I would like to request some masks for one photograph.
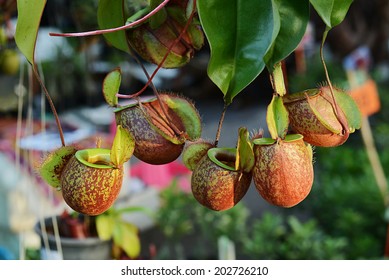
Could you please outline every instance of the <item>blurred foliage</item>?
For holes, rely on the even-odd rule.
[[[71,18],[77,29],[85,31],[90,30],[97,29],[97,24],[96,13],[98,6],[98,2],[93,0],[85,0],[81,1],[69,1],[69,14]]]
[[[41,253],[39,249],[31,248],[27,248],[25,252],[25,260],[39,260],[43,259],[41,257]]]
[[[385,209],[381,195],[377,187],[373,173],[366,153],[363,146],[345,144],[340,147],[328,149],[316,148],[315,180],[311,195],[301,204],[317,221],[324,232],[334,237],[342,237],[347,239],[349,245],[345,248],[346,259],[373,259],[382,257],[385,243],[386,224],[383,218]],[[387,150],[383,158],[383,166],[389,166],[389,159]]]
[[[381,69],[381,71],[377,70],[377,71],[372,73],[372,77],[377,83],[377,88],[380,100],[381,106],[381,110],[375,114],[370,117],[370,121],[374,133],[377,146],[379,150],[388,149],[387,144],[389,141],[389,110],[385,109],[389,107],[389,78],[384,79],[377,77],[380,75],[376,72],[386,71]],[[385,156],[389,157],[389,152],[381,155],[381,156],[385,157]],[[385,70],[389,72],[389,69]]]
[[[235,243],[238,257],[247,259],[346,259],[345,250],[347,243],[347,239],[343,237],[332,237],[320,229],[318,222],[313,219],[303,222],[295,216],[288,216],[266,212],[260,219],[254,218],[252,224],[249,220],[250,216],[247,208],[242,202],[229,210],[221,212],[212,211],[200,205],[191,194],[181,191],[175,183],[161,193],[163,204],[157,215],[157,223],[167,241],[161,249],[158,258],[166,259],[183,258],[190,258],[203,259],[216,258],[217,246],[217,239],[223,236],[227,237]]]
[[[326,234],[320,229],[316,221],[312,219],[302,223],[296,216],[290,216],[286,217],[282,215],[269,213],[265,213],[261,219],[254,221],[252,228],[249,232],[248,238],[242,239],[242,245],[244,253],[252,259],[283,259],[292,260],[297,259],[301,260],[308,259],[345,259],[344,249],[347,245],[347,240],[341,237],[337,238]]]
[[[217,251],[217,242],[218,238],[224,236],[237,243],[245,233],[246,229],[247,219],[249,215],[248,209],[242,204],[235,205],[232,209],[221,212],[211,211],[201,205],[196,201],[191,193],[187,193],[181,190],[175,180],[170,186],[161,192],[162,206],[157,215],[157,223],[159,228],[166,238],[167,242],[164,249],[162,248],[158,258],[166,258],[170,259],[175,257],[184,258],[214,258]],[[191,243],[189,248],[183,248],[189,237]]]
[[[307,89],[314,88],[326,83],[326,79],[324,69],[321,61],[319,52],[317,51],[310,54],[306,59],[306,72],[298,73],[291,69],[288,73],[288,90],[290,93],[299,92]],[[331,58],[330,54],[325,53],[326,63],[331,81],[333,85],[343,89],[347,88],[348,86],[345,82],[347,78],[341,63]]]
[[[194,228],[194,224],[192,220],[192,214],[191,207],[193,203],[191,197],[186,193],[180,190],[177,184],[177,181],[173,181],[172,185],[165,189],[161,192],[162,206],[160,210],[157,214],[158,223],[164,235],[169,239],[180,238],[188,234],[193,233]]]

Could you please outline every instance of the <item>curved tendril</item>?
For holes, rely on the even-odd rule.
[[[135,21],[120,27],[98,30],[84,32],[68,33],[49,33],[50,36],[69,37],[83,37],[88,36],[99,35],[129,29],[137,25],[142,23],[146,20],[160,11],[170,0],[164,0],[162,3],[143,17]]]

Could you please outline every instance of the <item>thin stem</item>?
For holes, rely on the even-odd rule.
[[[221,131],[225,116],[226,110],[227,112],[228,104],[225,103],[224,106],[219,122],[214,143],[214,146],[217,147],[218,145],[218,144],[220,137]]]
[[[145,75],[148,80],[147,83],[148,83],[146,87],[145,85],[140,91],[139,90],[136,94],[130,95],[132,99],[133,98],[139,96],[145,89],[146,91],[147,86],[150,85],[155,95],[158,95],[158,92],[153,82],[152,81],[153,78],[151,77],[150,76],[145,66],[141,60],[138,57],[133,50],[130,45],[128,36],[126,36],[127,38],[127,43],[129,50],[130,54],[141,68]],[[129,96],[127,95],[117,94],[117,97],[125,98],[129,98]]]
[[[138,104],[139,104],[142,111],[145,115],[147,118],[147,115],[144,109],[141,105],[139,98],[138,98],[140,94],[145,91],[148,85],[150,85],[151,86],[154,93],[157,98],[160,105],[163,113],[167,119],[167,121],[172,129],[173,129],[174,133],[178,135],[182,135],[182,131],[181,131],[176,127],[167,113],[165,107],[162,102],[159,95],[158,91],[155,86],[152,80],[155,75],[160,68],[160,67],[156,69],[151,77],[147,71],[147,70],[142,62],[134,52],[130,45],[128,36],[126,36],[127,38],[127,43],[129,50],[130,55],[131,55],[141,68],[148,80],[146,85],[139,91],[135,94],[131,95],[132,98],[137,98]],[[123,95],[117,94],[118,97],[123,96],[125,96],[125,98],[130,98],[126,95]],[[161,62],[159,66],[163,64],[166,58],[161,61]],[[170,48],[167,53],[168,55],[170,52]]]
[[[192,21],[196,11],[196,0],[193,0],[193,6],[192,11],[184,27],[180,33],[170,46],[159,64],[158,64],[156,69],[154,71],[151,76],[148,73],[142,62],[138,58],[134,53],[130,45],[127,36],[127,42],[129,47],[130,53],[141,67],[143,71],[148,79],[147,83],[145,84],[143,88],[134,94],[128,95],[117,94],[117,97],[122,98],[132,98],[137,97],[146,90],[147,87],[151,85],[153,91],[158,100],[159,103],[164,114],[167,119],[167,121],[171,127],[178,136],[180,136],[184,133],[178,129],[172,121],[166,111],[165,106],[164,107],[162,101],[160,98],[158,91],[152,81],[155,76],[158,72],[166,60],[172,49],[182,38],[189,26]]]
[[[326,30],[324,31],[322,40],[320,48],[320,56],[323,67],[325,72],[326,80],[330,89],[333,99],[334,103],[335,102],[335,98],[333,92],[333,88],[329,75],[327,67],[325,62],[324,55],[324,47],[325,41],[327,37],[328,33],[330,29],[329,27],[326,27]]]
[[[157,97],[159,99],[158,91],[155,86],[145,66],[142,61],[141,61],[133,50],[130,45],[128,36],[126,36],[127,38],[127,43],[129,50],[129,52],[132,57],[141,68],[145,75],[148,80],[149,84],[151,87],[153,91],[153,92]],[[138,103],[138,104],[142,105],[141,104],[139,97],[140,93],[141,93],[147,88],[145,87],[144,86],[143,90],[139,91],[139,94],[135,95],[133,95],[133,98],[136,98]],[[125,95],[117,94],[118,97],[125,96],[127,97],[127,95]],[[144,111],[144,110],[141,106],[141,110]]]
[[[49,105],[54,116],[58,130],[59,132],[62,145],[63,146],[65,146],[64,134],[63,133],[62,127],[60,122],[59,117],[56,110],[53,102],[48,91],[43,82],[37,70],[35,65],[32,65],[32,68],[36,78],[40,84],[42,88],[49,103]]]
[[[194,0],[193,3],[193,8],[191,13],[182,31],[181,32],[169,47],[167,51],[161,61],[158,65],[157,67],[149,78],[147,82],[141,90],[131,95],[127,95],[117,94],[117,97],[122,98],[131,98],[135,97],[139,95],[146,90],[147,87],[151,84],[153,79],[162,66],[164,62],[165,62],[173,47],[180,41],[187,30],[189,26],[193,19],[196,9],[196,0]]]
[[[361,134],[372,169],[375,179],[378,188],[382,196],[385,207],[389,209],[389,191],[388,187],[389,187],[387,178],[379,157],[379,154],[375,145],[373,133],[368,117],[364,116],[362,119],[361,130]],[[357,86],[356,80],[352,78],[352,72],[348,72],[348,78],[351,89]],[[389,231],[388,233],[388,242],[387,246],[388,250],[388,257],[389,255]],[[389,230],[389,225],[387,229]]]
[[[366,148],[367,153],[373,172],[379,190],[382,196],[385,207],[389,207],[389,197],[388,182],[386,178],[385,172],[381,164],[377,150],[375,146],[373,134],[369,120],[366,116],[362,120],[361,132],[363,141]]]
[[[325,72],[326,80],[330,90],[332,99],[332,102],[337,118],[342,126],[343,130],[343,133],[349,133],[348,130],[348,125],[346,120],[339,113],[339,107],[336,101],[332,84],[329,75],[327,67],[325,62],[324,55],[324,44],[328,34],[331,28],[327,26],[323,34],[323,36],[320,48],[320,56],[323,67]]]
[[[129,29],[137,25],[142,23],[146,20],[154,15],[160,11],[170,0],[164,0],[163,2],[150,12],[143,17],[135,21],[120,27],[91,31],[86,32],[68,33],[49,33],[50,36],[71,37],[80,37],[98,35]]]
[[[126,37],[126,42],[128,47],[129,53],[131,56],[141,68],[148,80],[150,80],[150,76],[141,60],[138,57],[132,48],[129,39],[127,32],[125,35]],[[157,91],[153,83],[151,81],[151,86],[153,90],[154,93],[157,93]],[[124,0],[123,3],[122,11],[124,11]],[[138,97],[137,100],[139,104],[140,102],[139,98]],[[117,95],[119,95],[118,93]]]

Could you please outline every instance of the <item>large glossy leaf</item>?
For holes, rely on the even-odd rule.
[[[305,33],[309,18],[309,0],[274,0],[279,14],[280,22],[280,26],[278,34],[265,57],[266,66],[271,71],[274,65],[282,60],[295,50]]]
[[[17,5],[18,19],[16,27],[15,38],[16,43],[19,49],[30,63],[34,65],[35,48],[38,31],[40,24],[41,18],[46,4],[46,0],[17,0]]]
[[[273,2],[270,0],[252,1],[242,0],[197,0],[197,7],[201,23],[209,43],[211,51],[211,55],[208,67],[208,75],[213,82],[220,88],[224,95],[224,100],[226,104],[230,104],[235,96],[239,93],[257,77],[261,73],[265,66],[263,58],[272,43],[275,25],[274,22],[275,15],[273,9]]]
[[[352,4],[353,0],[310,0],[310,2],[316,11],[322,19],[327,26],[327,27],[332,28],[337,25],[341,23],[344,19],[348,11],[351,4]]]
[[[102,29],[107,29],[122,26],[125,24],[127,17],[125,16],[123,0],[99,0],[97,15],[99,28]],[[117,31],[112,33],[108,33],[104,34],[105,39],[116,48],[125,52],[128,52],[129,50],[126,38],[126,34],[124,30],[122,31]]]

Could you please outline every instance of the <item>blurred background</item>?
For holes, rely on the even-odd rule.
[[[331,31],[325,45],[325,57],[332,82],[343,89],[351,91],[373,81],[374,87],[369,89],[367,105],[370,109],[364,117],[371,131],[353,133],[344,145],[334,148],[314,148],[315,181],[311,193],[301,204],[286,210],[269,204],[257,193],[254,184],[240,203],[230,210],[216,213],[199,205],[190,192],[190,172],[182,165],[181,160],[162,166],[151,166],[132,158],[126,167],[126,174],[121,193],[115,207],[140,206],[149,210],[124,213],[123,218],[135,226],[141,247],[138,259],[383,259],[389,257],[389,211],[384,202],[388,191],[389,155],[389,2],[385,0],[355,0],[344,22]],[[50,218],[73,215],[72,210],[65,205],[59,192],[46,184],[37,175],[36,169],[45,154],[60,144],[55,122],[46,99],[25,60],[18,50],[13,37],[17,20],[16,0],[0,0],[0,259],[26,259],[81,258],[80,243],[96,236],[85,236],[70,245],[75,255],[69,255],[65,248],[72,238],[58,233],[57,221]],[[47,3],[37,41],[36,58],[39,69],[61,119],[67,142],[87,147],[95,146],[97,139],[101,139],[103,147],[110,147],[114,131],[114,115],[104,100],[101,87],[105,75],[116,67],[121,67],[123,77],[120,91],[127,94],[134,93],[143,87],[147,79],[137,63],[128,55],[107,45],[102,36],[79,38],[50,37],[48,32],[74,32],[98,29],[96,20],[97,0],[52,0]],[[178,69],[161,69],[152,81],[158,89],[179,93],[193,100],[202,118],[204,139],[214,139],[223,105],[223,94],[209,79],[206,72],[210,49],[205,45],[186,66]],[[245,126],[251,131],[262,129],[267,135],[266,108],[272,96],[269,76],[266,70],[236,97],[226,114],[219,146],[236,146],[238,127]],[[325,76],[319,56],[319,48],[324,27],[318,16],[312,11],[310,24],[301,45],[285,61],[288,90],[293,92],[315,87],[324,82]],[[109,242],[107,252],[102,258],[131,258]],[[130,1],[134,9],[143,5],[145,0]],[[145,63],[150,74],[156,67]],[[151,89],[143,94],[152,94]],[[84,258],[93,258],[93,254]]]

